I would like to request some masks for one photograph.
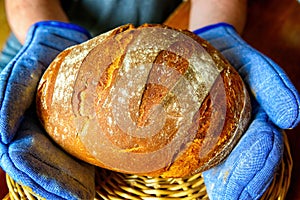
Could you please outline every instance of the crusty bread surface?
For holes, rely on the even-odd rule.
[[[147,24],[136,28],[131,25],[124,25],[81,44],[71,47],[60,53],[45,72],[40,82],[37,93],[37,110],[40,120],[46,131],[56,143],[73,156],[97,166],[120,172],[151,176],[174,177],[182,177],[206,170],[222,162],[231,151],[247,127],[250,117],[250,100],[245,86],[240,76],[224,57],[206,41],[186,30],[178,30],[162,25],[151,25]]]

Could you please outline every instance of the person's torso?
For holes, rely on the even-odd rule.
[[[167,18],[176,8],[181,2],[181,0],[62,0],[63,7],[67,14],[71,22],[82,26],[88,30],[94,36],[99,34],[110,30],[121,25],[130,23],[136,26],[146,23],[163,23]]]

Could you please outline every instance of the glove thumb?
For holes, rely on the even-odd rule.
[[[275,171],[276,171],[282,157],[283,151],[283,140],[281,132],[270,122],[265,112],[261,108],[257,113],[254,120],[235,148],[224,162],[218,166],[207,171],[203,172],[204,179],[210,199],[216,200],[258,199],[261,197],[271,182]]]

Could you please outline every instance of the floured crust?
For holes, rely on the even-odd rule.
[[[250,102],[245,85],[238,74],[223,57],[220,53],[207,42],[190,32],[177,30],[161,25],[146,25],[136,28],[131,25],[125,25],[64,51],[54,60],[45,73],[38,88],[37,99],[37,109],[42,123],[49,135],[68,152],[78,158],[95,165],[117,171],[152,176],[175,177],[182,177],[211,168],[221,162],[230,152],[247,126],[250,119]]]

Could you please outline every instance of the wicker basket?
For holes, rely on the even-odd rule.
[[[200,173],[186,178],[170,178],[166,179],[162,178],[151,178],[143,176],[131,175],[119,173],[103,169],[98,169],[96,173],[96,195],[95,200],[101,199],[118,200],[123,199],[144,200],[163,200],[182,199],[186,200],[197,199],[205,200],[208,199],[203,178]],[[280,167],[275,175],[272,183],[261,199],[266,200],[280,200],[284,199],[289,187],[292,168],[293,164],[288,141],[286,134],[283,133],[285,145],[285,149],[283,158]],[[30,188],[17,184],[10,176],[6,175],[9,193],[4,199],[16,199],[14,200],[28,199],[33,200],[42,198],[32,192]]]

